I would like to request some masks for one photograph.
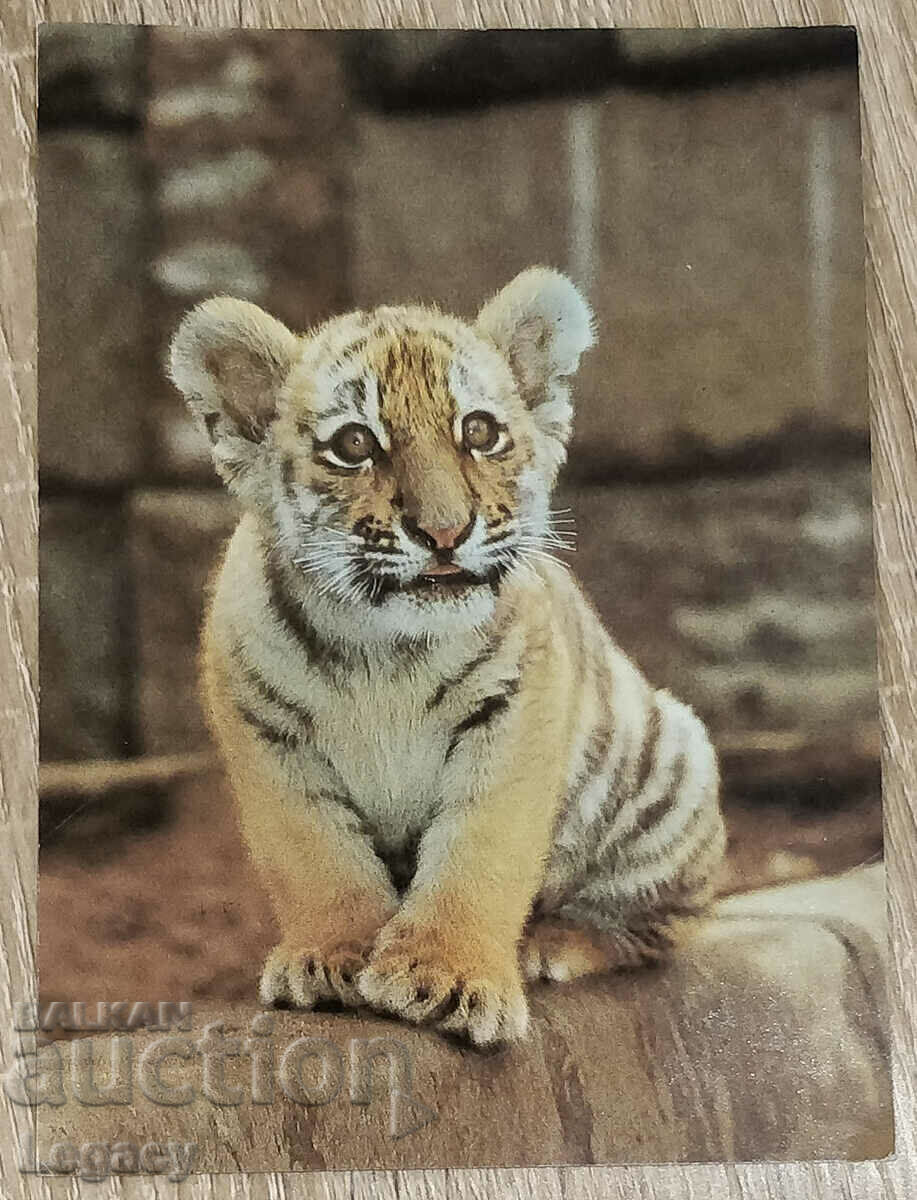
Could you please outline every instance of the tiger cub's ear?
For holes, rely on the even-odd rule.
[[[284,325],[252,303],[227,297],[218,297],[203,302],[187,314],[172,339],[168,372],[210,437],[216,467],[228,483],[238,483],[246,468],[251,466],[276,411],[277,395],[298,354],[300,340]]]
[[[533,412],[541,433],[564,446],[569,436],[572,416],[569,390],[564,379],[576,371],[581,356],[594,342],[593,317],[590,307],[570,279],[553,269],[532,267],[518,275],[484,306],[477,319],[476,328],[494,342],[507,358],[524,401]]]

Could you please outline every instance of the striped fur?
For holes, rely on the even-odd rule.
[[[262,973],[261,998],[308,1007],[320,1000],[366,1003],[487,1043],[522,1036],[527,1021],[522,977],[562,978],[654,960],[665,950],[667,921],[704,904],[724,846],[715,757],[702,724],[686,705],[651,687],[605,631],[572,576],[548,552],[561,542],[549,514],[549,496],[570,428],[569,376],[592,337],[588,309],[563,276],[527,271],[485,307],[474,327],[421,307],[350,314],[301,339],[242,302],[213,301],[188,316],[173,345],[173,376],[211,436],[216,466],[246,509],[215,582],[204,633],[203,664],[208,711],[233,784],[245,836],[272,896],[283,936]],[[480,452],[466,443],[466,417],[485,413],[491,440]],[[368,458],[352,464],[340,431],[356,427]],[[464,572],[453,587],[442,569]]]

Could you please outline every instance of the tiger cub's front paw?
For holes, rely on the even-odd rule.
[[[359,974],[365,968],[372,944],[353,941],[342,941],[324,950],[302,946],[298,943],[281,943],[270,954],[263,969],[259,986],[259,998],[264,1005],[290,1005],[309,1010],[320,1001],[337,1001],[348,1007],[359,1007],[363,1002],[356,985]]]
[[[371,1006],[393,1013],[410,1022],[432,1024],[441,1030],[461,1036],[481,1047],[520,1039],[527,1030],[528,1010],[515,955],[488,951],[468,943],[457,953],[436,932],[389,926],[382,934],[368,964],[357,980],[358,991]]]

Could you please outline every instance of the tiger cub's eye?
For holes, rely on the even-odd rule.
[[[351,465],[356,465],[373,456],[377,447],[376,439],[372,432],[367,427],[356,424],[348,424],[340,429],[334,436],[329,447],[344,462]]]
[[[474,412],[464,418],[462,430],[465,447],[470,450],[474,449],[486,452],[495,446],[499,436],[499,430],[496,422],[492,416],[483,412]]]

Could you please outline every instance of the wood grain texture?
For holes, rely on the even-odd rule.
[[[880,592],[880,661],[893,970],[891,979],[899,1150],[894,1158],[879,1163],[590,1168],[266,1176],[197,1176],[183,1186],[188,1195],[253,1197],[479,1197],[511,1194],[540,1200],[645,1196],[692,1199],[805,1197],[905,1200],[917,1179],[914,1121],[917,1005],[914,932],[917,927],[917,382],[917,98],[917,8],[903,0],[628,0],[618,3],[533,2],[399,3],[395,0],[287,3],[276,0],[152,0],[119,3],[86,0],[7,1],[0,8],[0,163],[0,525],[0,796],[3,954],[0,963],[0,1005],[5,1010],[34,991],[37,689],[37,496],[35,476],[35,199],[30,165],[35,133],[35,23],[42,21],[133,22],[236,26],[628,26],[856,24],[860,34],[868,293],[869,373],[874,439],[875,522]],[[66,1180],[40,1183],[18,1175],[17,1147],[33,1115],[2,1098],[0,1161],[7,1194],[72,1191]],[[141,1179],[92,1186],[99,1195],[172,1195],[175,1185]],[[8,1019],[0,1021],[3,1065],[10,1065],[18,1043]]]

